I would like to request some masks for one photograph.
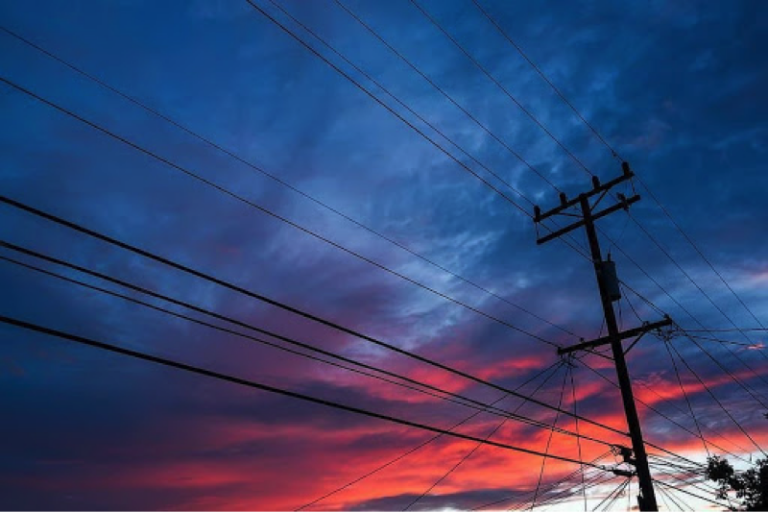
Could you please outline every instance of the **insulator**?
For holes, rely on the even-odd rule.
[[[628,175],[627,176],[631,174],[631,170],[629,165],[628,162],[625,161],[621,163],[622,167],[622,168],[624,175]]]
[[[568,200],[566,194],[563,192],[561,192],[559,196],[560,198],[561,204],[564,205],[566,204]]]
[[[592,176],[592,183],[594,188],[597,189],[600,187],[600,181],[598,177],[596,176]]]

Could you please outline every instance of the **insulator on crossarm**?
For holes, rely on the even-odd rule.
[[[597,189],[601,186],[599,178],[596,176],[592,176],[592,182],[594,189]]]
[[[566,204],[568,200],[566,194],[563,192],[561,192],[559,196],[560,198],[561,204],[564,205]]]
[[[624,161],[621,165],[622,165],[622,169],[625,176],[629,176],[631,174],[631,170],[629,165],[628,162]]]

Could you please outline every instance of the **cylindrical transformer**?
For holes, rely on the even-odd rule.
[[[621,294],[616,269],[615,262],[610,260],[601,262],[600,267],[600,276],[604,288],[611,302],[617,301],[621,299]]]

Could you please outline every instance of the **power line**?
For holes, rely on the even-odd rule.
[[[390,51],[427,82],[446,99],[468,117],[475,124],[504,148],[508,152],[545,182],[559,192],[561,192],[559,188],[530,163],[520,154],[509,146],[510,145],[494,133],[484,124],[459,103],[433,80],[408,59],[398,50],[377,32],[357,14],[339,0],[334,0],[336,4],[348,14],[359,24],[364,28]]]
[[[508,497],[483,504],[472,508],[471,510],[475,511],[505,502],[509,501],[518,497],[518,495],[524,496],[528,494],[532,495],[534,491],[531,490],[523,493],[517,493]],[[578,474],[578,470],[577,470],[559,480],[548,485],[546,489],[551,489],[564,482],[572,478]],[[591,460],[591,464],[595,464],[610,454],[612,452],[608,451]],[[599,474],[608,476],[607,471]]]
[[[355,479],[316,499],[303,505],[295,510],[299,511],[307,508],[373,475],[410,455],[440,438],[444,434],[438,434],[433,437],[408,450],[402,454]],[[552,373],[546,377],[545,382],[553,375],[562,364],[561,360],[556,362],[527,380],[514,389],[517,391],[546,373],[552,371]],[[477,411],[452,426],[449,430],[453,430],[473,419],[484,411]],[[489,405],[495,405],[508,397],[506,393]]]
[[[491,414],[541,428],[550,429],[550,425],[538,420],[507,411],[441,388],[374,366],[293,339],[216,313],[163,295],[90,270],[0,241],[0,246],[30,255],[86,273],[152,296],[278,339],[286,343],[369,370],[403,381],[396,381],[288,348],[275,343],[166,309],[98,286],[93,285],[0,255],[0,259],[55,278],[115,297],[191,322],[213,329],[240,337],[290,353],[405,388],[443,400]],[[588,436],[584,438],[610,447],[610,443]],[[574,432],[561,428],[557,432],[566,435],[578,435]]]
[[[164,114],[65,60],[44,48],[1,25],[0,29],[20,41],[113,93],[125,99],[149,113],[167,122],[173,126],[276,182],[327,210],[410,254],[461,281],[535,318],[572,336],[578,336],[564,327],[545,319],[522,306],[456,273],[409,248],[405,245],[381,233],[285,181],[278,176],[269,172],[183,125]],[[466,155],[487,170],[491,171],[451,139],[392,94],[378,82],[321,39],[319,40],[365,76],[396,101],[415,115]],[[278,4],[273,3],[311,34],[319,38],[307,27],[294,18]],[[522,198],[529,201],[527,197],[519,193]],[[510,189],[515,190],[509,183]]]
[[[574,367],[569,365],[568,369],[570,374],[571,390],[572,396],[573,410],[574,414],[578,414],[577,407],[577,403],[574,373]],[[581,471],[582,486],[584,502],[584,510],[587,512],[587,499],[585,483],[585,475],[584,471]],[[579,460],[583,460],[581,443],[579,439],[577,439],[577,445],[579,457]],[[577,434],[580,432],[578,419],[575,419],[575,430]]]
[[[479,449],[483,444],[478,443],[469,451],[455,464],[442,475],[427,489],[408,504],[403,510],[406,511],[421,500],[443,481],[455,471]],[[555,370],[532,391],[531,396],[534,396],[556,373],[558,369],[562,367],[562,362],[560,362]],[[489,439],[505,424],[507,420],[503,419],[486,435],[484,439]],[[516,407],[513,413],[516,413],[526,404],[523,402]]]
[[[686,367],[689,371],[699,382],[718,405],[738,428],[751,442],[759,451],[765,455],[768,455],[756,442],[752,437],[736,419],[731,414],[724,406],[720,400],[714,394],[709,387],[698,375],[672,344],[667,345],[673,350],[680,360]]]
[[[479,69],[530,119],[545,133],[575,162],[591,177],[594,175],[579,158],[575,155],[548,129],[524,106],[484,67],[449,33],[424,9],[418,4],[416,0],[410,0],[413,5],[443,34]]]
[[[599,466],[569,458],[551,454],[547,454],[521,447],[482,439],[472,436],[363,409],[300,393],[271,386],[254,381],[240,378],[199,367],[125,348],[113,344],[107,343],[49,328],[14,318],[0,315],[0,323],[4,323],[25,329],[123,355],[219,380],[220,380],[325,406],[402,425],[446,435],[464,440],[479,441],[489,445],[508,450],[581,465],[590,465],[597,469],[606,470]]]
[[[684,386],[675,360],[669,347],[669,343],[665,341],[663,343],[670,358],[680,389],[684,397],[698,433],[708,457],[711,455],[697,418],[693,411],[692,405],[687,392]]]
[[[696,494],[686,490],[681,487],[668,484],[658,479],[654,479],[654,483],[659,484],[668,488],[688,495],[713,504],[720,506],[723,504],[713,500]]]
[[[699,437],[697,434],[658,409],[652,405],[641,399],[636,397],[637,402],[679,428],[695,437]],[[586,368],[614,387],[618,387],[618,385],[582,360],[581,362]],[[711,441],[708,441],[710,445],[715,447],[725,453],[746,462],[745,459],[715,443]],[[655,448],[671,454],[671,452],[646,440],[646,444]],[[737,448],[740,448],[731,441],[728,441]],[[654,392],[649,386],[643,386]]]
[[[609,150],[615,159],[622,160],[616,149],[608,143],[598,131],[579,111],[529,57],[522,49],[482,7],[477,0],[471,0],[480,11],[494,26],[497,30],[519,53],[562,100]],[[735,291],[687,233],[682,228],[642,179],[638,175],[637,179],[640,184],[676,229],[699,255],[736,299],[758,324],[762,330],[766,330],[766,326],[761,322],[752,309],[748,307],[740,295]]]
[[[339,67],[280,22],[251,0],[246,0],[252,7],[283,31],[303,46],[314,55],[322,60],[330,67],[350,82],[437,148],[456,163],[514,206],[529,218],[533,218],[532,214],[516,203],[497,188],[463,163],[388,105]],[[388,43],[338,0],[334,1],[345,10],[390,49],[433,85],[439,92],[443,91]],[[575,244],[571,236],[560,240],[583,257],[589,259],[588,255]],[[494,134],[485,128],[488,133],[501,144],[505,146],[513,155],[518,156],[511,148]],[[473,116],[446,94],[447,99],[451,101],[469,117],[474,120]],[[494,173],[491,174],[508,186],[515,192],[521,194],[516,189]],[[538,174],[536,170],[521,157],[519,158]],[[548,226],[544,225],[547,230],[552,231]],[[560,189],[550,183],[558,191]],[[524,198],[530,203],[530,199]],[[543,179],[547,179],[540,175]]]
[[[528,56],[522,49],[508,34],[488,13],[476,0],[471,0],[479,10],[492,24],[497,30],[518,52],[536,71],[539,75],[556,93],[565,103],[593,133],[611,152],[614,157],[621,161],[617,151],[607,142],[597,130],[576,108],[532,60]]]
[[[153,158],[218,191],[248,206],[256,209],[288,225],[329,245],[421,288],[433,294],[506,327],[557,348],[558,344],[483,311],[413,279],[325,237],[266,208],[193,172],[188,169],[137,144],[57,104],[52,102],[1,76],[0,81],[21,92],[53,108],[142,153]]]
[[[542,463],[541,466],[537,484],[535,491],[531,509],[535,507],[539,492],[541,486],[545,468],[545,463]],[[552,427],[546,444],[545,453],[549,453],[550,448],[556,425],[559,418],[559,414],[556,414],[552,424]],[[568,372],[566,371],[563,377],[558,405],[559,408],[562,407],[563,398],[564,398]],[[542,462],[547,459],[543,458]]]
[[[380,99],[349,75],[310,45],[302,39],[251,0],[246,0],[252,7],[292,38],[353,84],[364,93],[400,120],[444,154],[454,161],[465,170],[477,178],[486,186],[498,194],[525,215],[532,218],[532,215],[524,208],[510,198],[495,186],[458,159],[426,134]]]
[[[549,404],[526,396],[470,374],[382,341],[331,321],[231,283],[158,255],[69,221],[57,216],[24,204],[18,201],[0,195],[0,202],[108,243],[188,274],[205,280],[273,306],[382,347],[480,384],[490,387],[544,407],[575,418],[571,412],[561,410]],[[619,430],[580,416],[580,420],[621,435],[628,435]]]

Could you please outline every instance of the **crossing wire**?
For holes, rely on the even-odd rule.
[[[288,390],[271,386],[251,380],[240,378],[196,366],[122,347],[112,344],[42,326],[37,324],[6,316],[0,314],[0,322],[18,327],[26,330],[40,333],[107,351],[177,369],[190,373],[199,375],[313,403],[414,428],[443,434],[463,440],[480,441],[488,445],[508,450],[575,464],[591,465],[591,463],[578,461],[567,457],[544,453],[513,445],[491,441],[485,441],[480,438],[404,419]],[[591,466],[597,469],[606,470],[596,465]]]
[[[520,497],[531,494],[535,491],[531,490],[523,493],[518,493],[502,499],[486,503],[472,508],[471,510],[475,511],[509,501],[516,498],[520,495]],[[552,489],[564,482],[578,475],[578,471],[575,471],[570,474],[546,486],[547,491],[548,490]],[[608,456],[612,452],[607,451],[597,457],[591,461],[592,464],[596,464],[601,460]],[[604,471],[598,474],[601,475],[608,475]]]
[[[524,307],[452,271],[390,237],[385,235],[287,182],[278,176],[265,170],[259,166],[172,119],[166,115],[80,68],[6,27],[0,26],[2,31],[102,87],[117,95],[202,142],[303,197],[373,235],[393,245],[436,268],[469,285],[567,334],[577,337],[575,333],[536,314]],[[489,172],[493,172],[433,125],[392,94],[382,85],[323,40],[319,40],[401,105],[416,116],[459,150]],[[294,18],[278,4],[273,2],[279,8],[311,34],[317,36],[310,29]],[[531,201],[520,193],[521,198]],[[509,187],[515,191],[511,184],[505,183]]]
[[[574,367],[569,364],[568,368],[570,376],[573,410],[574,414],[578,414],[577,407],[576,389],[574,374]],[[581,471],[582,486],[584,502],[584,511],[587,512],[587,499],[585,483],[585,475],[584,471]],[[581,441],[577,439],[578,456],[579,460],[583,460]],[[575,430],[578,435],[580,431],[578,419],[575,419]]]
[[[148,303],[144,301],[33,266],[8,257],[0,256],[1,260],[83,287],[106,294],[203,326],[240,337],[290,353],[382,381],[463,406],[540,428],[550,429],[550,425],[544,422],[516,414],[447,390],[368,364],[352,359],[238,320],[172,298],[94,271],[0,241],[0,247],[4,247],[82,272],[160,299],[266,335],[313,352],[397,379],[396,381],[288,348],[281,345],[234,330],[213,324]],[[610,443],[588,436],[584,438],[610,447]],[[574,432],[561,428],[557,432],[566,435],[578,435]]]
[[[324,495],[295,509],[295,511],[299,511],[308,508],[345,489],[369,477],[390,466],[441,438],[443,434],[438,434],[424,442],[372,470]],[[538,373],[514,389],[517,391],[546,373],[553,371],[550,375],[546,377],[547,381],[562,364],[562,361],[557,361],[545,369]],[[477,411],[454,425],[449,430],[453,430],[477,417],[482,411]],[[510,395],[505,394],[490,404],[492,406],[497,404],[508,397]]]
[[[427,495],[437,486],[454,472],[476,452],[483,444],[478,443],[469,451],[455,464],[442,475],[422,493],[409,503],[403,510],[407,511]],[[564,365],[561,361],[555,370],[532,391],[531,396],[533,396],[556,374],[557,370]],[[505,424],[507,420],[503,419],[486,435],[484,439],[489,439]],[[513,413],[517,413],[525,404],[525,401],[516,407]]]
[[[681,429],[695,437],[699,436],[694,432],[670,417],[657,408],[643,400],[635,396],[635,401]],[[614,387],[618,388],[620,386],[592,367],[584,361],[580,363],[586,368]],[[733,457],[746,462],[746,459],[734,453],[711,441],[708,441],[710,445]],[[667,453],[673,453],[668,450],[664,449],[657,445],[646,440],[646,445],[659,449]],[[731,442],[737,449],[740,448],[731,441]]]
[[[532,502],[531,509],[535,507],[542,482],[545,469],[545,463],[542,462],[537,484]],[[559,418],[559,414],[556,414],[552,424],[552,430],[551,430],[546,444],[545,453],[549,453],[550,448],[556,425]],[[563,399],[564,398],[568,372],[564,373],[558,404],[558,408],[562,407]],[[543,462],[546,459],[542,459]]]
[[[334,0],[335,3],[375,38],[409,67],[427,82],[447,100],[469,118],[476,125],[503,147],[506,151],[512,155],[545,182],[559,192],[562,191],[544,175],[530,163],[520,154],[509,146],[509,144],[499,137],[467,109],[459,103],[432,79],[408,59],[390,43],[385,39],[358,15],[340,0]],[[528,200],[531,205],[534,203]]]
[[[618,160],[623,160],[617,151],[580,112],[566,97],[522,49],[476,0],[471,1],[496,29],[515,49],[529,64],[596,137],[610,152],[612,156]],[[741,296],[737,293],[689,235],[684,230],[641,177],[637,175],[636,179],[676,229],[709,267],[730,292],[757,323],[762,330],[768,330],[754,312],[745,302]]]
[[[689,371],[699,382],[718,405],[738,428],[763,455],[768,455],[757,443],[752,437],[724,406],[720,400],[716,397],[707,384],[703,381],[682,356],[673,344],[669,344],[670,347]]]
[[[264,207],[216,183],[193,172],[188,169],[137,144],[55,103],[48,100],[5,78],[0,76],[0,81],[21,92],[57,110],[146,155],[151,157],[220,192],[248,206],[258,210],[292,227],[329,245],[421,288],[433,294],[508,328],[554,347],[558,347],[558,344],[492,315],[417,281],[386,266],[376,261],[339,244]]]
[[[701,327],[704,328],[703,324],[686,308],[678,301],[655,279],[646,271],[630,256],[624,251],[620,247],[616,246],[617,250],[622,254],[637,268],[647,277],[668,297],[679,307],[696,323]],[[726,345],[724,348],[737,360],[747,367],[751,373],[764,382],[767,382],[758,374],[737,354],[732,351]],[[666,314],[660,308],[644,297],[638,292],[632,289],[622,281],[622,284],[647,303],[662,314]],[[746,385],[739,380],[737,383],[746,390]],[[763,405],[762,400],[756,398],[757,401]],[[731,376],[735,381],[738,380],[736,376]],[[748,392],[754,397],[754,393],[751,391]],[[764,358],[768,359],[768,357],[761,353]],[[610,239],[604,232],[603,235]],[[598,228],[598,231],[603,231]],[[717,362],[718,366],[721,363]]]
[[[495,20],[488,13],[480,4],[477,0],[471,0],[479,10],[497,30],[520,54],[536,71],[539,75],[556,93],[565,103],[606,147],[610,150],[613,156],[621,161],[617,152],[602,136],[597,130],[576,108],[532,60],[528,56],[522,49]]]
[[[670,358],[681,392],[682,392],[698,433],[708,458],[711,456],[707,443],[703,434],[697,418],[693,411],[692,405],[687,392],[683,383],[675,360],[669,347],[669,342],[665,341],[663,343]]]
[[[481,64],[433,17],[415,0],[410,0],[413,5],[443,34],[479,69],[530,119],[550,138],[583,170],[591,177],[595,176],[580,159],[574,154],[540,121],[523,105]]]
[[[499,385],[401,348],[377,339],[347,327],[234,284],[215,277],[182,264],[98,232],[4,196],[0,195],[0,202],[15,208],[60,225],[175,269],[198,278],[202,279],[305,318],[368,342],[448,372],[474,382],[512,395],[551,410],[559,410],[550,404],[526,396]],[[580,420],[621,435],[628,437],[628,433],[580,416]],[[560,409],[560,413],[573,417],[572,413]]]

